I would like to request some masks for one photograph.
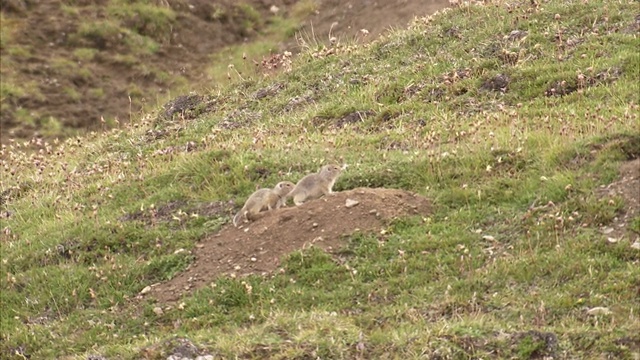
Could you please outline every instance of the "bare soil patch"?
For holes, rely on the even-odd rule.
[[[640,233],[634,232],[630,227],[632,221],[640,215],[640,158],[624,162],[620,168],[620,179],[610,184],[597,189],[597,194],[603,198],[612,198],[618,196],[624,199],[624,207],[620,214],[614,218],[613,222],[601,230],[610,242],[617,242],[628,236],[631,243],[640,242]]]
[[[228,226],[204,239],[197,245],[194,251],[196,259],[186,270],[169,281],[153,286],[150,295],[161,302],[169,302],[177,300],[183,295],[208,284],[220,275],[244,276],[254,274],[265,275],[277,269],[283,256],[308,246],[316,246],[329,252],[343,245],[345,237],[356,232],[377,232],[383,229],[391,220],[407,216],[424,215],[431,213],[431,202],[422,196],[402,190],[377,188],[359,188],[353,190],[338,192],[326,197],[306,203],[298,207],[289,207],[263,213],[264,217],[238,228]]]
[[[449,6],[449,0],[395,0],[381,1],[359,0],[352,1],[332,0],[321,0],[316,14],[310,17],[306,23],[303,33],[316,35],[318,41],[325,42],[331,37],[342,39],[362,38],[361,28],[368,31],[367,39],[374,39],[387,30],[393,27],[398,28],[405,28],[415,17],[428,15]]]

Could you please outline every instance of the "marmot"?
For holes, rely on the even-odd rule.
[[[279,208],[286,203],[286,195],[294,188],[294,184],[292,182],[284,181],[278,183],[273,189],[263,188],[256,191],[248,198],[242,208],[233,218],[233,223],[236,228],[239,224],[239,220],[243,217],[249,221],[255,220],[257,214],[262,211],[275,209]]]
[[[316,199],[324,195],[332,194],[332,188],[335,182],[342,170],[338,165],[324,165],[319,172],[307,175],[301,179],[287,196],[287,198],[292,197],[296,206],[303,204],[306,201]]]

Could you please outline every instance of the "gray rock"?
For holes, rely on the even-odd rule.
[[[212,355],[203,355],[196,357],[196,359],[194,360],[213,360],[214,358],[214,356]]]
[[[346,199],[345,203],[345,207],[348,208],[354,207],[355,206],[359,204],[359,202],[355,200],[350,199]]]

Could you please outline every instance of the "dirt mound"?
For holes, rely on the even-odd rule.
[[[280,257],[312,244],[328,251],[343,244],[343,237],[358,231],[363,232],[377,232],[386,226],[390,220],[405,216],[430,214],[431,204],[426,198],[403,190],[359,188],[350,191],[338,192],[326,197],[306,203],[298,207],[290,207],[264,213],[263,217],[240,228],[229,226],[206,238],[196,246],[195,252],[196,260],[188,269],[171,280],[153,287],[150,295],[161,302],[175,301],[188,292],[206,285],[219,276],[226,274],[240,276],[254,274],[266,274],[278,268]]]

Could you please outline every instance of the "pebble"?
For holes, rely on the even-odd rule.
[[[142,295],[143,295],[150,292],[151,290],[151,286],[147,286],[141,290],[139,294]]]
[[[359,204],[359,201],[354,200],[350,199],[346,199],[345,206],[346,208],[350,208],[355,206]]]
[[[606,235],[607,235],[614,231],[614,229],[610,227],[606,227],[602,229],[602,233]]]
[[[212,355],[201,355],[203,356],[199,356],[194,360],[213,360],[214,358],[214,356]]]
[[[588,310],[587,309],[587,314],[595,316],[598,315],[607,315],[611,314],[611,312],[608,308],[604,307],[595,307]]]

